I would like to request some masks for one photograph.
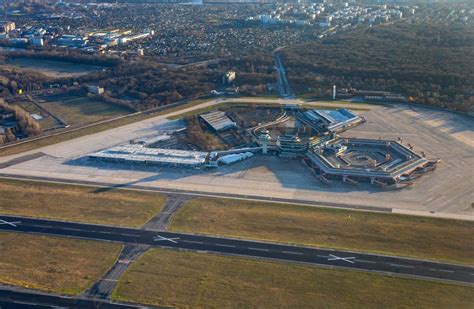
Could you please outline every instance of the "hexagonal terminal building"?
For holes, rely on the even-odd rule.
[[[415,174],[423,172],[429,167],[429,161],[398,142],[389,140],[376,140],[348,138],[346,139],[336,139],[314,148],[307,152],[307,156],[316,174],[326,180],[333,179],[343,180],[344,182],[355,183],[359,181],[368,182],[382,186],[392,185],[401,181],[406,181],[413,178]]]

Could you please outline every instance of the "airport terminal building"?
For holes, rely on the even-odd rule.
[[[330,179],[337,179],[346,182],[354,182],[361,181],[373,184],[379,183],[390,184],[409,179],[411,174],[419,172],[429,164],[429,161],[398,142],[387,140],[353,139],[336,139],[326,144],[314,148],[307,152],[307,158],[315,172],[320,176]]]
[[[284,159],[298,159],[303,160],[317,178],[329,184],[332,180],[340,180],[352,184],[363,182],[378,185],[382,187],[401,184],[410,185],[409,180],[413,179],[425,172],[434,169],[437,162],[428,161],[423,155],[419,155],[400,141],[350,138],[340,138],[337,133],[341,132],[365,122],[365,119],[346,109],[332,110],[301,110],[297,109],[294,118],[302,123],[305,128],[310,127],[310,133],[301,138],[298,134],[298,130],[288,133],[279,133],[273,141],[268,129],[275,125],[276,121],[258,125],[258,131],[251,129],[255,134],[253,144],[221,151],[203,151],[154,148],[145,143],[122,145],[90,154],[89,158],[96,161],[107,162],[115,162],[173,167],[192,168],[218,168],[222,165],[227,165],[251,158],[255,154],[271,155],[275,154]],[[221,110],[200,115],[200,118],[209,129],[216,132],[236,127],[238,125]],[[158,140],[172,137],[160,135],[150,139],[152,144]],[[288,117],[279,117],[285,121]]]
[[[127,145],[123,145],[97,152],[89,155],[90,159],[104,162],[125,163],[166,166],[173,167],[179,167],[198,168],[204,165],[208,156],[208,152],[191,151],[183,150],[171,149],[149,148],[145,146],[137,144],[131,144]]]

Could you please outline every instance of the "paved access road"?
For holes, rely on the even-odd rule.
[[[205,251],[251,257],[321,265],[332,267],[341,267],[359,270],[380,272],[425,278],[472,284],[474,283],[474,267],[438,263],[420,260],[334,250],[323,249],[232,239],[166,232],[156,232],[145,230],[47,220],[8,216],[1,216],[0,221],[0,230],[6,230],[20,232],[35,233],[73,237],[103,241],[110,241],[128,244],[144,245],[201,251]]]
[[[121,276],[127,269],[129,264],[146,252],[149,246],[143,245],[134,245],[128,244],[124,246],[118,260],[107,273],[88,290],[83,294],[89,299],[97,298],[104,299],[109,299],[115,287]]]

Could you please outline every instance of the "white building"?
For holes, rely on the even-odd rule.
[[[142,145],[132,144],[130,145],[124,145],[97,152],[89,155],[89,158],[100,161],[130,163],[136,164],[137,163],[149,165],[156,165],[173,166],[199,168],[205,164],[208,152],[191,151],[171,149],[147,148]]]
[[[104,92],[104,88],[102,87],[100,87],[96,85],[89,85],[87,88],[89,93],[91,93],[97,95],[102,95]]]

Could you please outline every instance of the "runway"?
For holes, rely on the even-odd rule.
[[[310,264],[333,268],[342,268],[421,278],[425,279],[449,281],[459,283],[474,284],[474,267],[432,262],[421,260],[352,252],[339,250],[333,250],[260,242],[167,232],[155,232],[146,230],[108,226],[56,221],[9,216],[0,216],[0,230],[80,238],[93,240],[117,242],[125,244],[146,245],[154,247],[163,247],[241,256]]]
[[[39,292],[37,291],[20,291],[19,289],[6,287],[7,288],[0,287],[0,308],[5,309],[13,308],[14,309],[33,308],[37,309],[41,308],[81,308],[88,309],[92,308],[115,309],[155,308],[157,307],[146,307],[138,305],[119,303],[115,303],[108,300],[98,299],[91,299],[72,297],[63,296]]]

